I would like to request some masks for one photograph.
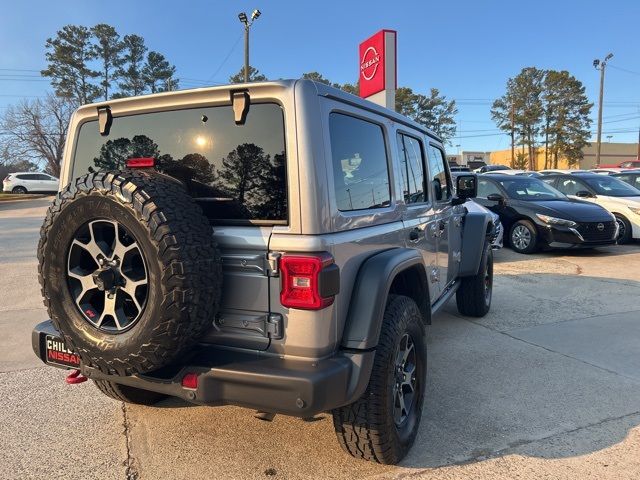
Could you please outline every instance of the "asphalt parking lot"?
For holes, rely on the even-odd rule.
[[[4,439],[0,463],[0,478],[156,479],[281,478],[431,478],[446,479],[469,478],[640,478],[640,245],[617,246],[588,251],[556,252],[522,256],[505,249],[496,253],[496,273],[493,309],[485,319],[473,320],[459,316],[452,302],[434,321],[429,333],[428,387],[420,433],[411,454],[398,467],[385,467],[351,459],[338,447],[329,414],[309,421],[277,416],[271,424],[255,419],[251,411],[235,407],[206,408],[168,400],[156,407],[126,406],[102,396],[90,382],[72,387],[64,383],[65,372],[42,365],[31,352],[30,333],[33,326],[47,317],[39,293],[35,252],[39,229],[49,198],[0,202],[0,438]]]

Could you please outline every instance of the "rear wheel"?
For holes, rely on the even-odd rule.
[[[618,244],[624,244],[628,243],[631,239],[632,235],[632,227],[628,219],[622,215],[615,213],[614,215],[619,228],[617,242],[618,240]]]
[[[21,186],[17,186],[12,189],[12,193],[17,194],[25,194],[27,193],[27,189],[25,187]]]
[[[127,403],[143,405],[153,405],[168,397],[162,394],[115,383],[110,381],[102,380],[94,380],[95,384],[100,391],[107,396],[113,399]]]
[[[458,311],[463,315],[475,317],[482,317],[486,315],[490,309],[492,297],[493,277],[493,252],[488,242],[486,242],[479,271],[475,276],[462,278],[460,287],[456,293],[456,300]]]
[[[416,303],[408,297],[390,294],[386,307],[379,342],[376,348],[374,364],[368,386],[362,397],[352,404],[336,409],[332,412],[336,435],[343,449],[352,456],[385,464],[396,464],[407,454],[416,437],[421,417],[425,386],[425,375],[427,366],[424,322]]]
[[[519,220],[511,227],[509,239],[510,241],[511,248],[518,253],[527,254],[533,253],[537,248],[537,231],[533,223],[528,220]]]

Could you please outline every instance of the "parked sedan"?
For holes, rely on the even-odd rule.
[[[520,253],[531,253],[540,247],[561,248],[592,247],[615,244],[618,232],[618,227],[614,216],[601,207],[587,202],[570,200],[560,192],[537,178],[496,174],[478,176],[478,193],[475,201],[498,214],[507,234],[505,237],[513,250]]]
[[[59,179],[45,173],[37,172],[16,172],[6,176],[3,181],[3,191],[17,194],[54,192],[58,191]]]
[[[619,226],[619,234],[618,243],[627,243],[632,239],[640,239],[640,190],[612,176],[606,176],[588,172],[571,175],[551,175],[543,178],[544,181],[571,198],[581,199],[602,206],[614,215]]]

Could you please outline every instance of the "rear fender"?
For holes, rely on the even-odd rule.
[[[348,349],[370,349],[375,347],[378,343],[381,328],[388,295],[395,279],[404,272],[411,271],[412,277],[420,286],[412,291],[421,293],[421,298],[414,298],[421,309],[425,318],[429,319],[430,306],[429,295],[426,273],[421,253],[417,250],[404,248],[396,248],[379,253],[366,260],[360,268],[354,287],[342,340],[342,347]]]

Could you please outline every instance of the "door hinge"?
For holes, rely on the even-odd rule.
[[[265,326],[265,330],[268,337],[274,339],[281,339],[283,336],[282,320],[282,316],[278,314],[269,314]]]
[[[452,254],[452,256],[453,260],[459,263],[461,262],[461,251],[454,251]]]
[[[275,277],[279,275],[279,260],[282,254],[275,252],[269,252],[267,255],[268,271],[268,275]]]

